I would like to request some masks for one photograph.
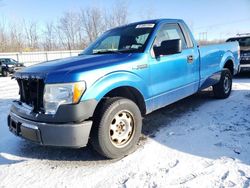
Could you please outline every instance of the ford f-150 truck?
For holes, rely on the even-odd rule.
[[[8,124],[10,131],[19,136],[42,145],[71,147],[78,148],[86,146],[89,140],[97,151],[108,158],[119,158],[125,156],[134,150],[141,134],[142,122],[142,116],[193,94],[209,86],[213,86],[214,96],[221,99],[227,98],[230,94],[232,85],[232,76],[238,72],[239,66],[239,46],[237,41],[223,44],[199,47],[184,21],[175,19],[159,19],[134,23],[109,30],[102,35],[78,56],[64,59],[41,63],[24,69],[15,73],[14,78],[18,81],[20,98],[13,101],[8,118]]]

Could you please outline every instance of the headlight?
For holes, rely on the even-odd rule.
[[[58,108],[61,104],[74,104],[78,103],[80,99],[86,88],[85,82],[77,82],[75,83],[55,84],[46,84],[45,86],[43,102],[44,101],[45,114],[55,114]]]

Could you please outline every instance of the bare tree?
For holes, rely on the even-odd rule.
[[[110,12],[110,10],[100,10],[102,9],[96,7],[92,7],[87,9],[82,9],[80,14],[82,27],[86,34],[89,41],[90,42],[94,41],[98,36],[106,30],[115,27],[123,25],[127,23],[128,21],[128,10],[127,6],[123,3],[117,3]]]
[[[24,47],[25,43],[24,45],[24,33],[23,28],[21,24],[14,23],[9,26],[10,28],[10,32],[9,49],[11,51],[22,51]]]
[[[23,24],[24,22],[24,27],[26,39],[26,44],[30,51],[31,50],[35,50],[39,48],[38,39],[39,38],[38,31],[38,24],[35,22],[29,22],[27,23],[24,19]]]
[[[113,11],[110,11],[106,10],[105,13],[102,14],[106,15],[104,17],[104,24],[106,28],[104,29],[109,29],[115,27],[127,24],[128,22],[128,9],[126,4],[120,1],[119,2],[115,4],[112,10]]]
[[[82,26],[82,29],[86,32],[87,38],[88,36],[89,42],[90,42],[94,41],[101,33],[103,30],[103,25],[102,12],[99,8],[93,7],[95,8],[83,9],[81,11],[80,18]]]
[[[49,51],[54,50],[58,47],[56,47],[56,43],[57,37],[55,35],[55,27],[53,22],[49,22],[51,23],[47,23],[43,32],[44,37],[43,40],[44,40],[43,42],[43,46],[44,50]]]
[[[128,23],[128,9],[126,5],[127,4],[121,3],[120,4],[116,4],[114,7],[112,14],[113,15],[114,25],[112,26],[120,26]]]
[[[8,38],[6,28],[6,22],[4,18],[2,18],[0,24],[0,49],[1,51],[5,51],[7,50],[7,46]]]
[[[55,50],[68,49],[66,50],[82,49],[86,47],[88,43],[92,42],[101,34],[108,29],[118,26],[126,24],[128,21],[128,9],[126,5],[120,1],[115,4],[113,8],[104,10],[96,7],[92,7],[80,10],[81,11],[70,11],[66,12],[55,22],[50,22],[45,24],[42,29],[40,28],[42,25],[38,23],[24,20],[20,24],[14,23],[7,25],[6,24],[5,20],[0,20],[0,51],[28,51],[40,50],[42,49],[48,51]]]
[[[79,14],[72,12],[65,12],[63,16],[61,18],[58,23],[57,30],[57,34],[61,44],[64,46],[66,46],[68,50],[76,49],[79,45],[82,39],[83,41],[83,36],[81,31]]]

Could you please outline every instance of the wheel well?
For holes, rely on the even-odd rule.
[[[228,68],[233,76],[234,72],[234,68],[233,61],[231,60],[229,60],[225,63],[224,68]]]
[[[132,87],[128,86],[122,86],[124,87],[119,87],[112,90],[105,95],[99,103],[97,107],[97,109],[99,105],[105,98],[114,97],[123,97],[131,100],[136,103],[140,110],[142,115],[145,115],[146,113],[146,107],[144,99],[141,93],[136,89]]]

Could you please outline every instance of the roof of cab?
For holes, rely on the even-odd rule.
[[[184,21],[180,19],[170,19],[165,18],[161,19],[147,20],[141,21],[128,24],[129,25],[144,24],[155,23],[156,24],[162,22],[178,22],[182,21],[180,22]]]
[[[183,22],[183,20],[179,19],[171,19],[164,18],[160,19],[146,20],[143,21],[135,22],[124,25],[123,25],[109,29],[112,30],[118,28],[120,28],[132,25],[145,24],[156,24],[162,22],[168,22],[172,23]]]

